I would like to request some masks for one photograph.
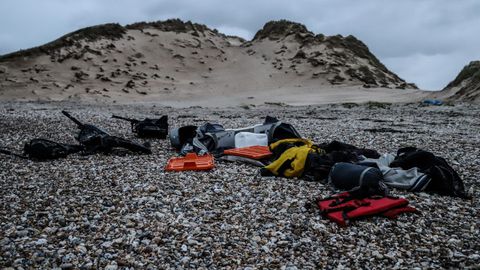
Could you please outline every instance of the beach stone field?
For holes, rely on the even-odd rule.
[[[65,109],[82,122],[94,124],[114,135],[142,142],[130,131],[130,123],[110,118],[112,114],[141,119],[168,114],[170,128],[192,125],[201,125],[207,122],[222,124],[226,128],[239,128],[261,123],[268,114],[291,124],[305,137],[319,143],[336,140],[385,153],[394,153],[403,146],[415,146],[445,158],[462,178],[472,199],[467,200],[430,194],[392,190],[393,195],[404,197],[421,213],[400,215],[395,221],[378,216],[357,221],[344,228],[322,217],[315,204],[315,199],[329,196],[336,192],[324,183],[292,179],[258,176],[259,168],[246,164],[217,161],[215,169],[207,172],[165,172],[164,168],[169,158],[177,155],[168,140],[150,140],[153,153],[149,155],[121,154],[83,156],[77,153],[55,161],[37,162],[0,154],[0,268],[5,269],[249,269],[404,269],[447,268],[478,269],[480,265],[480,221],[478,195],[480,191],[480,107],[476,105],[434,106],[428,107],[417,104],[355,103],[331,105],[294,107],[278,104],[229,108],[212,108],[192,107],[183,109],[150,105],[95,105],[61,102],[0,102],[0,146],[21,152],[25,143],[34,138],[45,138],[64,143],[76,143],[77,126],[60,112]]]

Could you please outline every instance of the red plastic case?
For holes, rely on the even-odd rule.
[[[165,169],[167,171],[185,171],[189,170],[196,171],[206,170],[210,170],[214,168],[214,159],[212,155],[208,154],[202,155],[204,156],[199,156],[195,153],[189,153],[184,157],[174,157],[169,160]]]

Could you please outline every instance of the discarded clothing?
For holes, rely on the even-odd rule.
[[[355,147],[355,146],[337,141],[333,141],[329,143],[323,143],[317,146],[324,151],[320,152],[309,153],[305,166],[305,171],[303,177],[304,179],[312,181],[324,181],[327,179],[331,169],[335,164],[340,162],[355,163],[367,157],[372,158],[377,158],[381,156],[377,151],[370,149],[364,149]]]
[[[416,192],[424,191],[432,179],[429,175],[419,172],[418,168],[414,167],[410,169],[406,170],[399,169],[393,168],[384,167],[381,169],[384,176],[384,182],[387,186],[395,188],[400,189]]]
[[[83,150],[83,147],[80,145],[75,145],[58,143],[50,140],[42,139],[34,139],[24,145],[24,154],[30,158],[33,159],[43,160],[52,159],[64,158],[70,154],[79,152]]]
[[[383,176],[383,181],[387,186],[399,189],[411,191],[416,192],[424,191],[432,178],[428,175],[419,171],[418,167],[413,167],[407,170],[400,168],[393,168],[389,167],[395,156],[388,154],[383,154],[380,158],[376,159],[365,159],[357,163],[357,164],[369,166],[375,166],[382,172]]]
[[[446,160],[441,157],[435,156],[433,153],[413,147],[406,147],[398,150],[396,158],[390,165],[392,167],[399,167],[407,170],[416,167],[418,167],[420,171],[430,176],[431,180],[423,191],[463,198],[468,198],[468,195],[466,194],[464,184],[462,180],[455,170],[448,164]]]
[[[364,198],[355,198],[349,192],[339,193],[328,198],[318,200],[317,204],[321,212],[324,216],[342,226],[347,226],[352,221],[363,218],[373,216],[383,216],[392,219],[403,213],[407,213],[418,212],[415,208],[408,206],[408,200],[401,198],[377,196],[373,196]]]
[[[274,154],[272,163],[263,169],[260,173],[264,176],[273,176],[271,175],[290,177],[301,177],[306,180],[315,181],[321,181],[326,180],[333,165],[339,162],[356,163],[366,156],[377,159],[380,155],[375,150],[358,148],[352,145],[335,141],[318,145],[314,145],[311,141],[304,139],[293,139],[289,140],[283,140],[269,146]],[[290,169],[288,174],[293,176],[288,176],[280,172]],[[304,150],[305,147],[315,149],[311,151]],[[304,147],[301,149],[289,150],[290,148]],[[295,161],[295,169],[290,165]],[[295,171],[292,175],[292,170]]]
[[[359,148],[353,145],[337,141],[332,141],[329,143],[324,143],[319,145],[319,147],[325,151],[327,153],[331,153],[340,151],[341,152],[347,153],[354,154],[357,156],[364,156],[368,158],[379,158],[380,154],[375,150],[371,149]]]
[[[74,122],[80,130],[75,138],[81,145],[64,144],[45,139],[33,139],[25,144],[23,155],[4,149],[0,149],[0,153],[16,156],[22,158],[36,160],[51,160],[60,158],[64,158],[70,154],[80,152],[85,155],[92,154],[100,152],[105,153],[110,153],[114,151],[114,149],[121,148],[138,153],[150,154],[151,151],[148,143],[143,145],[121,138],[109,135],[108,133],[93,125],[84,124],[65,111],[61,112]]]

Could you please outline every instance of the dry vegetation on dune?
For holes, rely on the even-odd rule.
[[[457,100],[471,102],[480,102],[480,61],[472,61],[462,69],[455,79],[446,86],[439,94],[435,93],[441,97],[447,96],[448,100]]]
[[[49,55],[63,48],[73,46],[81,47],[80,41],[93,42],[101,39],[116,40],[122,38],[126,31],[125,28],[118,24],[110,23],[112,24],[106,24],[83,28],[63,36],[55,40],[44,45],[28,49],[22,50],[12,53],[0,56],[0,62],[12,61],[18,59],[36,57],[45,54]]]

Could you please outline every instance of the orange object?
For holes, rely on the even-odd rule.
[[[244,157],[257,160],[269,157],[272,155],[272,152],[270,151],[268,146],[251,146],[249,147],[237,148],[225,150],[224,153],[226,155],[231,155]]]
[[[204,156],[199,156],[195,153],[187,153],[186,157],[174,157],[169,160],[165,169],[167,171],[182,171],[191,170],[195,171],[202,170],[209,170],[214,168],[214,159],[212,155],[208,154],[202,155]]]

